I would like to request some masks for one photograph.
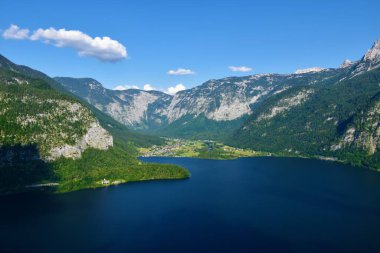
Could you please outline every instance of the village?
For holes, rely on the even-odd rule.
[[[189,157],[202,158],[225,159],[231,159],[241,157],[249,157],[259,155],[255,151],[227,146],[222,143],[210,140],[192,140],[178,139],[166,138],[166,144],[161,146],[156,145],[149,148],[141,148],[140,151],[141,156],[144,157],[164,156],[169,157]]]

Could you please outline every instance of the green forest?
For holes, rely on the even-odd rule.
[[[180,179],[190,177],[189,171],[176,165],[171,165],[144,163],[137,159],[138,153],[136,147],[142,147],[163,142],[160,138],[133,132],[111,118],[70,94],[63,92],[51,85],[54,81],[45,76],[26,67],[15,65],[2,59],[0,71],[0,193],[3,194],[26,191],[33,189],[41,189],[56,192],[64,192],[88,188],[94,188],[114,184],[145,180],[170,179]],[[100,150],[89,148],[84,151],[80,159],[62,158],[54,161],[47,159],[51,148],[67,144],[73,146],[86,132],[90,123],[98,120],[113,137],[115,145],[107,150]],[[110,183],[104,184],[100,183],[104,178]],[[53,187],[37,187],[35,186],[53,185]]]

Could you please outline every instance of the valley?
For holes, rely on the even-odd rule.
[[[155,145],[151,147],[147,148],[141,148],[139,149],[141,157],[161,157],[186,157],[208,159],[234,159],[244,157],[266,156],[271,154],[263,152],[258,152],[248,149],[244,149],[232,147],[222,144],[224,143],[208,140],[194,140],[178,139],[166,138],[165,141],[166,141],[165,145],[157,146]]]
[[[176,165],[148,164],[137,160],[137,148],[162,143],[160,138],[134,132],[63,89],[61,85],[46,75],[40,72],[27,67],[15,64],[4,57],[0,55],[0,194],[10,194],[34,190],[47,190],[51,192],[68,192],[82,189],[108,186],[100,183],[105,178],[113,182],[124,182],[163,179],[179,179],[188,178],[190,174],[187,170]],[[32,185],[41,185],[50,187],[28,187]]]
[[[136,131],[161,137],[188,140],[211,140],[232,147],[236,150],[245,149],[259,151],[264,154],[271,153],[280,156],[315,157],[332,157],[337,160],[354,165],[379,170],[380,166],[379,108],[380,88],[380,40],[377,40],[361,59],[356,61],[345,60],[338,68],[312,68],[302,69],[290,74],[259,74],[244,76],[235,76],[209,80],[198,86],[172,94],[154,90],[147,91],[138,89],[112,90],[103,87],[102,83],[90,78],[80,78],[58,77],[54,79],[69,91],[124,125]],[[168,154],[178,156],[201,157],[207,156],[216,158],[225,157],[237,157],[239,152],[228,153],[223,151],[204,152],[199,146],[187,144],[178,149],[169,148]],[[152,152],[165,155],[164,149]]]
[[[162,179],[181,179],[190,177],[189,171],[176,165],[145,164],[136,157],[164,156],[215,159],[233,159],[241,157],[270,156],[301,157],[327,159],[376,170],[380,170],[380,101],[380,40],[378,40],[359,61],[351,62],[345,61],[339,68],[311,68],[288,74],[261,74],[213,79],[191,89],[180,91],[173,95],[153,90],[148,91],[135,89],[117,90],[105,89],[102,84],[91,78],[49,77],[43,73],[25,66],[15,64],[4,57],[0,56],[0,127],[0,141],[3,155],[0,160],[1,193],[9,193],[27,190],[26,186],[54,184],[54,192],[65,192],[134,181]],[[102,185],[102,179],[110,183]]]
[[[0,253],[242,253],[380,253],[380,0],[327,1],[229,0],[92,1],[88,0],[59,1],[1,0],[0,43]]]

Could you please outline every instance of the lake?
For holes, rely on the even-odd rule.
[[[132,183],[106,188],[51,195],[35,193],[0,197],[0,252],[188,252],[380,252],[380,173],[325,161],[303,159],[266,157],[258,158],[248,158],[226,161],[207,160],[186,158],[156,158],[143,158],[143,160],[164,163],[174,163],[188,168],[193,176],[187,180]]]

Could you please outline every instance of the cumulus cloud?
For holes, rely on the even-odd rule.
[[[252,71],[252,68],[245,66],[229,66],[229,69],[234,72],[248,72]]]
[[[180,91],[184,90],[187,88],[184,85],[180,83],[173,87],[169,87],[166,92],[167,93],[171,95],[173,95]]]
[[[14,24],[3,33],[3,37],[7,39],[28,39],[36,41],[41,41],[59,47],[65,47],[74,48],[80,56],[94,57],[102,61],[116,61],[121,60],[127,57],[127,50],[121,43],[106,36],[93,38],[90,36],[78,30],[71,30],[50,28],[46,29],[37,29],[29,36],[29,29],[21,29]]]
[[[146,84],[144,85],[143,86],[143,90],[148,91],[155,90],[155,88],[150,84]]]
[[[194,74],[196,73],[189,69],[179,68],[175,70],[169,70],[167,73],[167,74],[172,75],[189,75]]]
[[[118,90],[120,91],[130,89],[139,89],[139,87],[135,85],[119,85],[115,87],[114,86],[113,90]]]
[[[140,87],[136,85],[119,85],[115,87],[114,86],[113,90],[118,90],[123,91],[121,90],[136,89],[140,89]],[[147,91],[156,90],[158,89],[154,88],[151,84],[144,84],[142,90]]]
[[[187,88],[182,84],[181,83],[174,86],[168,87],[166,90],[162,89],[156,89],[153,85],[149,84],[144,84],[142,90],[146,91],[157,90],[164,92],[168,94],[173,95],[180,91],[184,90]],[[139,86],[135,85],[118,85],[113,88],[113,90],[117,90],[121,91],[131,89],[140,89]]]
[[[91,56],[103,61],[117,61],[127,57],[127,53],[126,49],[122,44],[115,40],[113,40],[109,37],[97,37],[93,38],[86,34],[80,31],[76,30],[69,30],[61,29],[57,30],[53,28],[47,29],[39,29],[33,32],[32,36],[29,38],[32,40],[41,40],[45,42],[50,43],[58,47],[69,47],[73,48],[77,50],[80,56]]]
[[[9,28],[4,31],[2,35],[4,39],[12,39],[21,40],[28,39],[29,37],[29,30],[27,29],[20,29],[17,25],[13,25],[13,23]]]

